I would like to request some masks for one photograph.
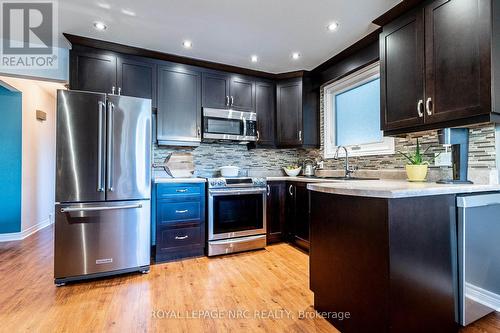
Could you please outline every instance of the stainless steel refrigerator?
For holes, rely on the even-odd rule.
[[[149,272],[150,256],[150,206],[151,184],[151,100],[131,97],[79,91],[59,90],[57,97],[56,180],[54,275],[56,284],[60,285],[70,281],[137,271]]]

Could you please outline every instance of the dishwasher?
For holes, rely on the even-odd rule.
[[[458,230],[458,286],[458,321],[463,327],[496,310],[500,310],[500,192],[476,195],[457,196]]]

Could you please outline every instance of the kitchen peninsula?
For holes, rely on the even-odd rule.
[[[455,319],[458,314],[456,298],[457,282],[457,256],[456,199],[459,194],[500,190],[499,185],[441,185],[433,183],[411,183],[404,181],[381,181],[356,181],[309,184],[307,188],[311,191],[310,264],[310,286],[314,294],[314,308],[321,312],[349,312],[351,316],[349,320],[328,319],[342,332],[458,332]]]

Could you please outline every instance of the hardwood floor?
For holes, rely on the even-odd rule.
[[[308,255],[286,244],[273,245],[264,250],[214,258],[200,258],[151,266],[151,271],[148,275],[132,274],[119,277],[72,284],[57,289],[53,283],[53,227],[48,227],[25,240],[18,242],[0,243],[0,332],[150,332],[154,331],[175,332],[339,332],[323,319],[316,317],[312,307],[313,296],[308,286]],[[500,315],[493,314],[461,331],[463,333],[500,332]],[[307,313],[307,318],[299,318],[299,313]]]
[[[149,332],[154,331],[175,332],[338,332],[324,318],[296,319],[300,311],[315,315],[312,308],[313,296],[308,287],[308,255],[288,245],[283,244],[269,247],[264,250],[214,258],[200,258],[151,266],[151,271],[148,275],[131,274],[115,278],[72,284],[57,289],[53,283],[53,229],[49,227],[23,241],[0,244],[0,332],[34,331],[39,332],[130,332]],[[240,318],[228,318],[232,310],[249,311],[240,313]]]

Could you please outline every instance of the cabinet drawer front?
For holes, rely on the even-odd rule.
[[[201,244],[202,240],[202,226],[198,227],[183,228],[171,229],[160,229],[158,236],[158,241],[157,245],[160,249],[158,250],[165,250],[179,247],[195,245]]]
[[[157,184],[157,195],[158,199],[165,198],[170,198],[174,196],[179,196],[198,195],[205,194],[202,191],[202,186],[198,184],[176,184],[173,186],[169,184]]]
[[[193,201],[173,202],[158,202],[158,223],[162,225],[167,223],[200,220],[202,212],[202,203],[195,198]]]

